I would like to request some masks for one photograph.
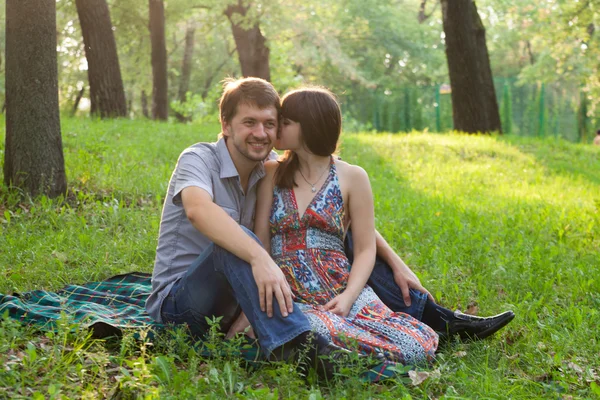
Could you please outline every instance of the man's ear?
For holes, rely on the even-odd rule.
[[[221,125],[222,129],[223,136],[225,137],[229,137],[230,135],[230,124],[225,121],[222,121]]]

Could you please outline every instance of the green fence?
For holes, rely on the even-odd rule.
[[[519,85],[514,78],[498,78],[494,80],[504,133],[526,136],[553,136],[576,142],[583,141],[587,142],[591,141],[597,128],[598,118],[592,118],[586,115],[588,102],[584,93],[576,85],[560,84],[537,84]],[[424,86],[404,86],[391,91],[373,90],[361,93],[360,96],[342,97],[342,106],[345,112],[361,123],[366,124],[378,131],[399,132],[409,132],[413,130],[426,130],[440,132],[451,130],[453,126],[451,96],[448,85],[437,84]]]

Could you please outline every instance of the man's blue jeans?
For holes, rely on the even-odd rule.
[[[308,320],[295,304],[294,311],[284,318],[281,314],[277,300],[273,299],[273,317],[269,318],[260,308],[258,289],[253,276],[250,264],[242,260],[219,246],[211,245],[196,260],[190,267],[184,276],[179,279],[163,302],[161,313],[164,323],[187,324],[193,336],[200,338],[208,332],[209,326],[205,318],[221,317],[220,327],[225,333],[243,309],[257,336],[262,349],[268,354],[276,348],[288,342],[304,332],[312,330]],[[259,239],[249,230],[243,227],[247,234],[260,243]]]
[[[395,282],[391,267],[379,257],[376,257],[375,265],[372,273],[367,283],[375,292],[382,301],[391,309],[396,312],[402,312],[410,315],[418,320],[422,320],[423,311],[428,298],[426,294],[410,288],[411,305],[406,307],[400,288]],[[353,259],[353,244],[351,231],[348,231],[345,243],[345,251],[351,263]]]

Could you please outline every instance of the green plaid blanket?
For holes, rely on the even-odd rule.
[[[70,285],[55,292],[37,290],[18,295],[0,295],[0,317],[6,314],[11,318],[38,327],[42,330],[53,330],[64,313],[74,322],[91,329],[94,337],[101,338],[120,334],[123,329],[136,329],[149,328],[152,332],[166,327],[157,323],[145,311],[145,302],[151,291],[151,278],[149,274],[136,272],[112,277],[100,282],[92,282],[81,285]],[[364,373],[364,379],[373,382],[406,373],[406,368],[401,366],[397,371],[393,363],[384,363]],[[255,346],[246,346],[239,351],[246,360],[253,362],[260,359],[260,350]]]
[[[145,302],[151,290],[150,275],[141,272],[114,276],[104,281],[87,283],[82,285],[70,285],[55,292],[37,290],[18,295],[0,295],[0,315],[7,313],[12,318],[43,329],[53,329],[63,313],[67,315],[74,322],[90,328],[96,337],[105,337],[117,334],[123,329],[132,328],[138,329],[143,327],[158,328],[164,327],[156,322],[145,312]]]

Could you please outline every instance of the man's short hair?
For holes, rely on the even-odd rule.
[[[276,108],[278,118],[281,110],[280,98],[277,92],[271,83],[263,79],[254,77],[247,77],[238,79],[228,78],[223,81],[223,91],[219,105],[221,123],[225,122],[230,123],[233,118],[236,114],[238,105],[243,104],[251,106],[255,106],[262,110],[272,106]]]

